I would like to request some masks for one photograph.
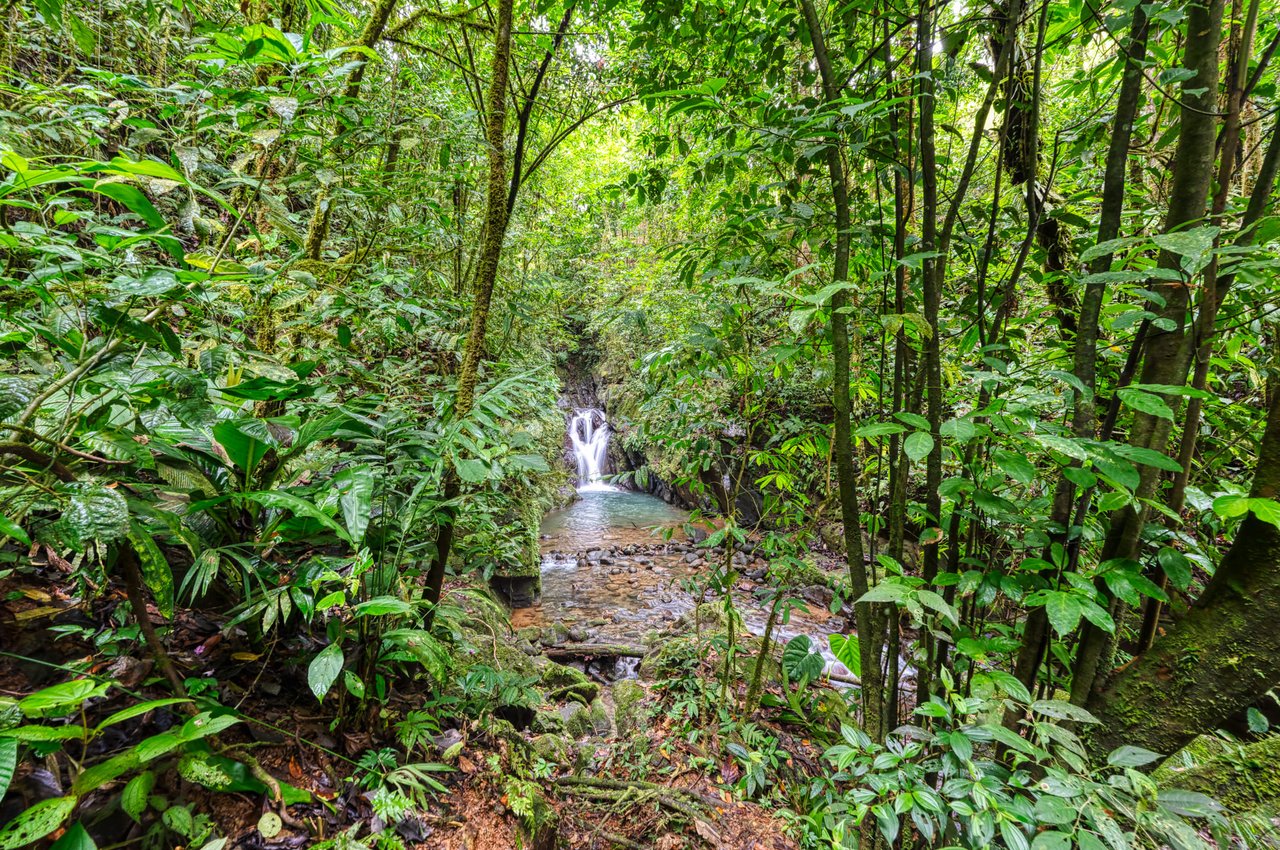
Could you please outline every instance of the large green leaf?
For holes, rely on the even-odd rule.
[[[318,700],[322,701],[342,671],[345,660],[341,645],[336,642],[330,644],[318,653],[308,667],[308,685]]]
[[[853,673],[855,677],[861,677],[860,644],[857,635],[830,634],[828,638],[829,645],[837,660]]]
[[[247,480],[258,463],[272,447],[271,443],[248,432],[243,423],[235,420],[224,420],[213,427],[212,432],[214,440],[223,448],[231,462],[243,472]]]
[[[77,800],[76,796],[65,796],[41,801],[24,811],[0,829],[0,850],[17,850],[35,842],[59,828],[76,806]]]
[[[3,799],[15,773],[17,761],[18,741],[12,738],[0,737],[0,799]]]
[[[313,519],[332,531],[342,539],[350,542],[350,537],[346,529],[312,503],[297,496],[281,491],[256,491],[240,494],[242,498],[269,508],[287,511],[297,516]]]
[[[340,504],[349,537],[354,545],[358,546],[362,543],[370,521],[375,484],[375,475],[367,464],[347,468],[334,477],[333,484],[340,494]]]

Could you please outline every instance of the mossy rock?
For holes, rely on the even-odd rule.
[[[581,738],[593,731],[591,712],[586,706],[575,702],[561,707],[557,713],[562,721],[565,734],[573,738]]]
[[[647,721],[647,714],[641,704],[646,695],[645,688],[635,679],[623,679],[613,683],[611,691],[615,707],[614,714],[614,722],[619,736],[626,737],[643,727]]]
[[[549,661],[542,667],[541,685],[547,692],[548,699],[553,701],[570,700],[570,699],[589,704],[599,696],[601,686],[589,680],[585,674],[575,668]]]
[[[532,732],[543,734],[558,734],[565,731],[565,722],[559,711],[548,709],[538,709],[531,725]]]
[[[546,733],[534,737],[530,743],[534,753],[545,761],[560,765],[571,765],[575,760],[575,751],[571,744],[564,736],[554,733]]]
[[[592,731],[599,736],[608,736],[612,729],[612,726],[608,712],[602,701],[597,698],[590,703],[589,710],[589,718]]]

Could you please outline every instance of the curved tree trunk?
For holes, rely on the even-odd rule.
[[[1215,729],[1236,712],[1253,704],[1280,681],[1280,560],[1280,529],[1251,515],[1242,524],[1233,543],[1199,601],[1156,644],[1089,701],[1088,707],[1102,723],[1088,739],[1095,752],[1104,753],[1122,745],[1138,745],[1167,755],[1176,752],[1200,734]],[[1280,393],[1274,393],[1250,495],[1257,498],[1280,498]]]

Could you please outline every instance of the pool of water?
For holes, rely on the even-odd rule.
[[[677,528],[687,520],[688,512],[672,506],[651,495],[597,485],[579,491],[579,498],[568,507],[550,513],[545,517],[541,527],[543,551],[579,552],[622,544],[661,543],[660,529],[675,529],[671,539],[683,541],[686,536]]]
[[[690,515],[647,494],[596,486],[580,491],[580,498],[566,508],[548,514],[542,525],[542,590],[539,604],[512,612],[513,627],[586,624],[589,628],[592,642],[641,643],[646,632],[662,628],[694,606],[695,600],[686,587],[700,572],[712,569],[700,560],[682,529]],[[849,674],[828,650],[829,611],[810,605],[794,611],[786,624],[778,624],[775,636],[781,643],[798,634],[808,634],[816,648],[824,654],[833,673]],[[734,594],[748,630],[762,634],[768,611],[754,595],[754,583],[742,580]],[[660,533],[664,528],[673,530],[669,541]]]

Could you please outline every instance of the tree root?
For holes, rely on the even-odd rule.
[[[585,797],[627,806],[654,802],[692,821],[700,819],[701,813],[693,799],[681,799],[675,795],[683,792],[650,783],[640,782],[626,782],[569,776],[556,779],[556,785],[576,787],[578,793]]]

